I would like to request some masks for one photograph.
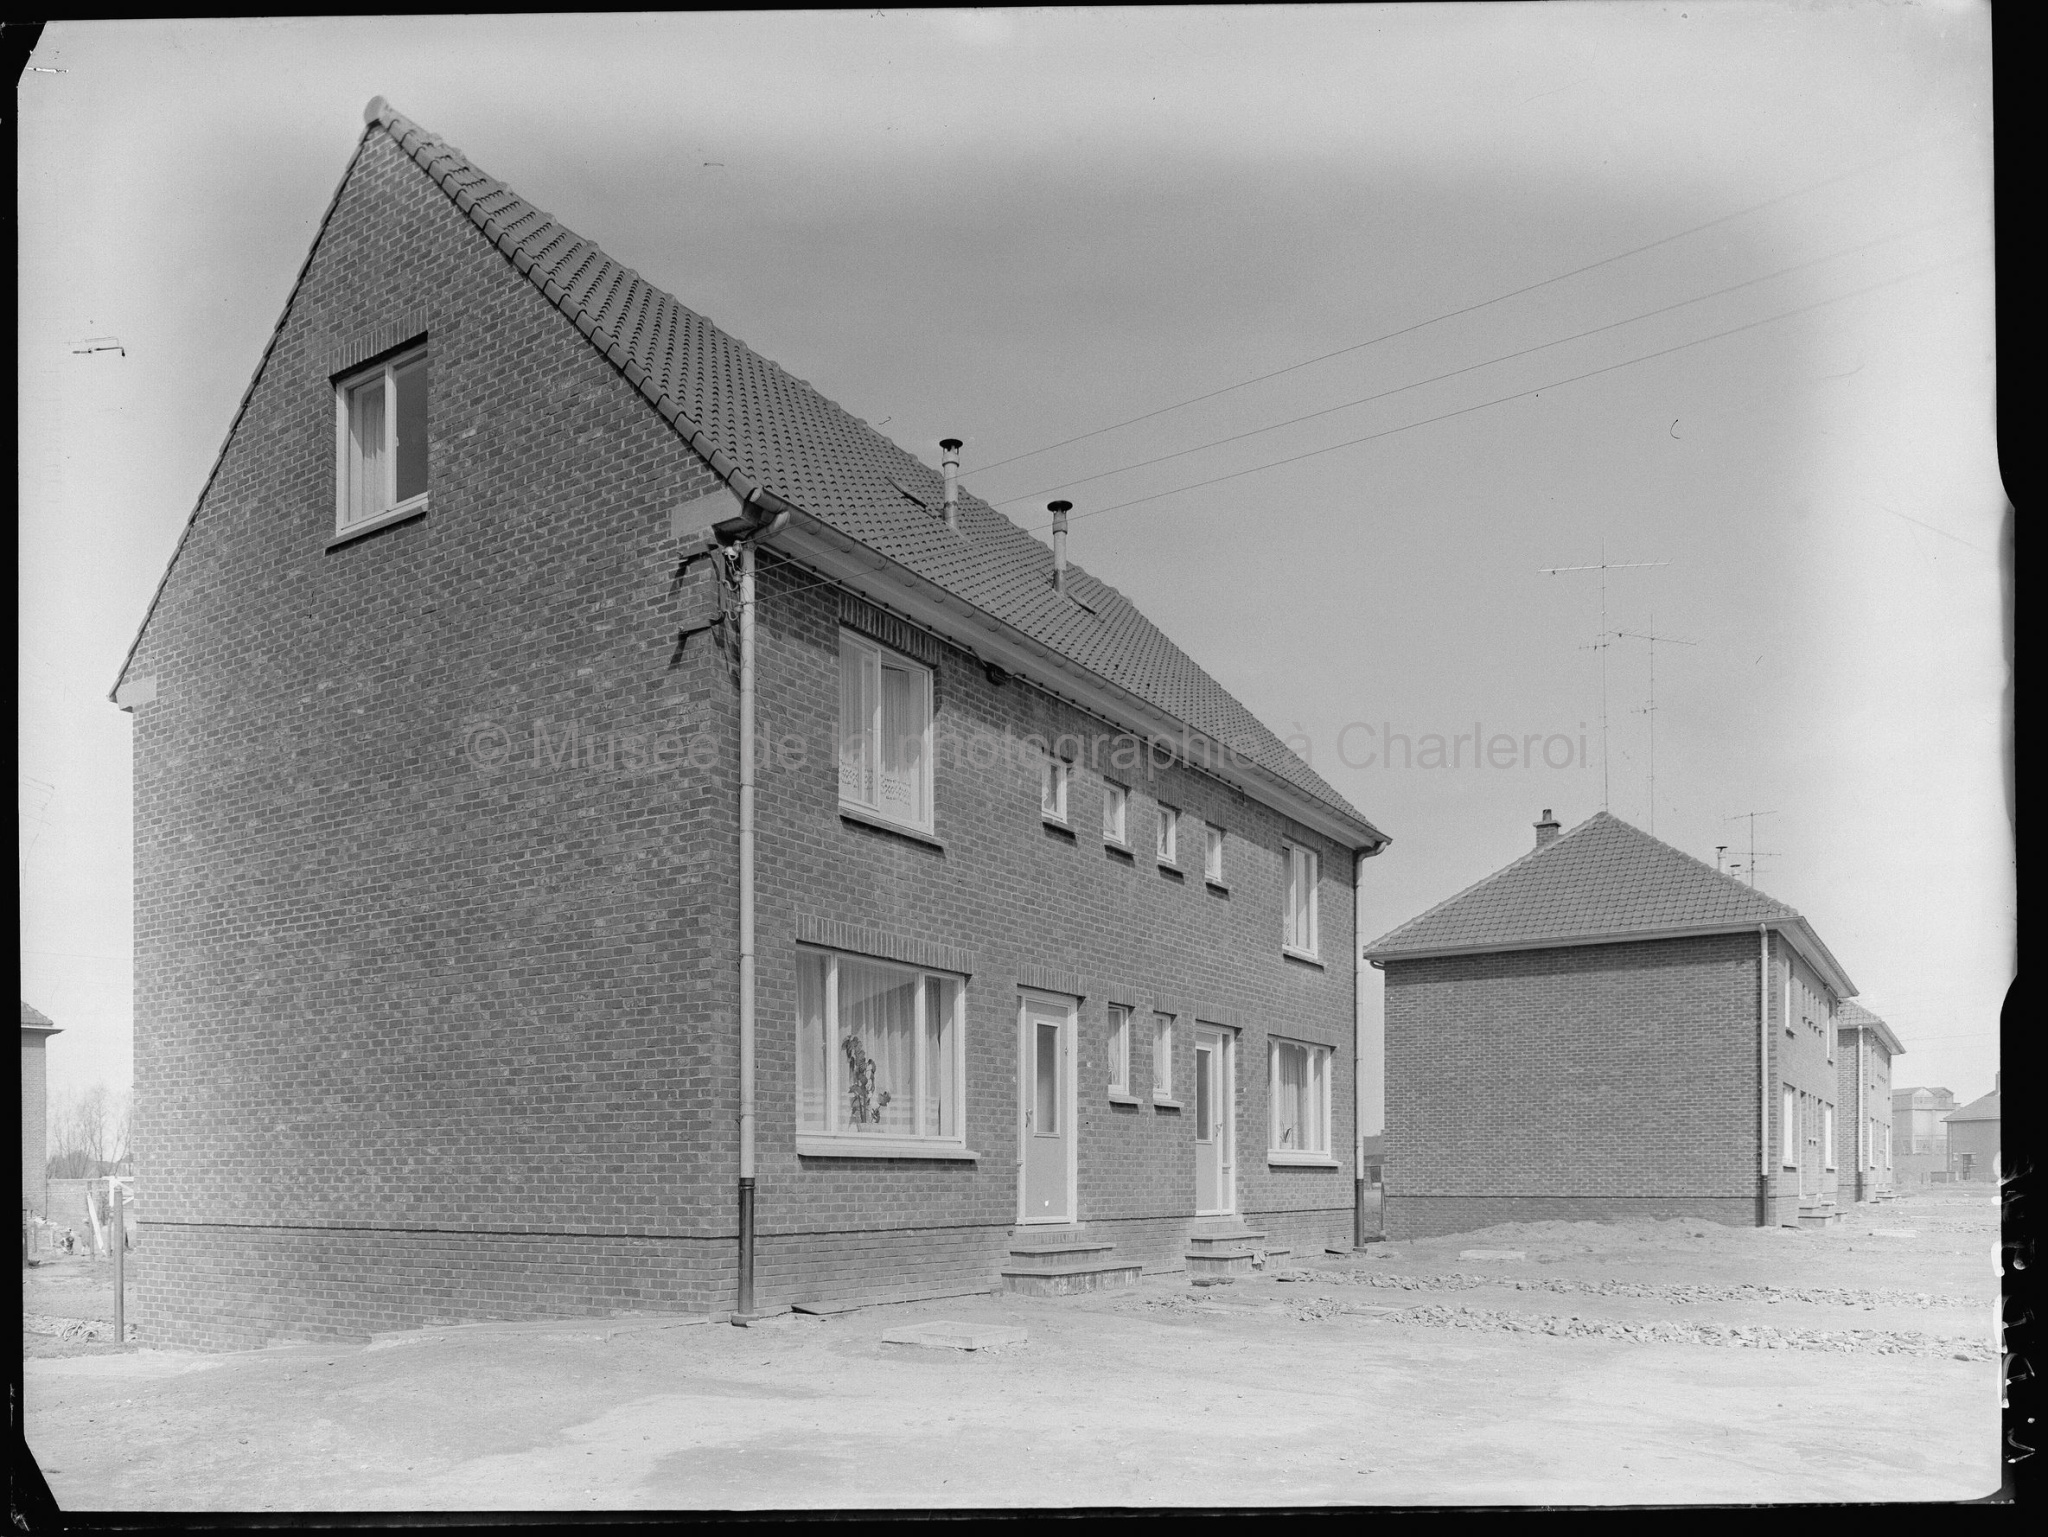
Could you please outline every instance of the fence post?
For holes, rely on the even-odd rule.
[[[116,1344],[125,1345],[125,1224],[122,1214],[122,1202],[120,1186],[110,1178],[108,1200],[109,1232],[114,1268],[114,1336]]]

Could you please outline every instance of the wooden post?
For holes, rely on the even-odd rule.
[[[122,1214],[121,1190],[118,1184],[110,1178],[108,1199],[109,1229],[114,1269],[114,1337],[117,1344],[125,1344],[125,1225]]]

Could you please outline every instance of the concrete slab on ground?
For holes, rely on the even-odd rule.
[[[1028,1331],[1020,1326],[978,1324],[948,1320],[934,1320],[891,1330],[882,1335],[883,1343],[963,1350],[979,1350],[1025,1343],[1028,1337]]]

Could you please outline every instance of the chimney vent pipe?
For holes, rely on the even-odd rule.
[[[948,437],[940,442],[943,457],[944,485],[944,513],[947,526],[957,530],[959,526],[958,511],[958,483],[959,451],[963,445],[962,440]]]
[[[1067,514],[1073,504],[1064,500],[1057,500],[1048,504],[1048,509],[1053,515],[1054,582],[1056,590],[1064,594],[1066,590],[1066,546],[1068,526]]]

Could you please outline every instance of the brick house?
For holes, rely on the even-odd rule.
[[[2001,1097],[1998,1074],[1994,1074],[1994,1091],[1950,1113],[1946,1118],[1947,1135],[1946,1152],[1948,1176],[1951,1182],[1997,1181],[2001,1174]]]
[[[1947,1180],[1947,1116],[1959,1106],[1952,1091],[1942,1086],[1909,1086],[1893,1090],[1893,1121],[1894,1181],[1899,1184],[1922,1184]]]
[[[1844,1000],[1836,1011],[1838,1082],[1837,1169],[1854,1173],[1844,1192],[1854,1201],[1887,1200],[1893,1196],[1891,1064],[1905,1049],[1885,1021],[1852,1000]]]
[[[44,1217],[48,1214],[47,1075],[46,1045],[49,1037],[62,1031],[45,1015],[22,999],[21,1003],[22,1185],[22,1210]]]
[[[1364,956],[1384,971],[1385,1149],[1382,1194],[1386,1232],[1392,1239],[1456,1232],[1512,1221],[1702,1217],[1738,1226],[1831,1221],[1838,1190],[1836,1011],[1856,990],[1802,915],[1603,811],[1565,833],[1546,810],[1531,852],[1368,945]]]
[[[214,1346],[468,1318],[851,1303],[992,1290],[1106,1283],[1146,1270],[1248,1264],[1253,1246],[1318,1248],[1352,1233],[1357,878],[1386,838],[1113,590],[933,469],[534,208],[378,99],[114,692],[134,720],[136,793],[138,1143],[151,1194],[135,1313],[150,1340]]]

